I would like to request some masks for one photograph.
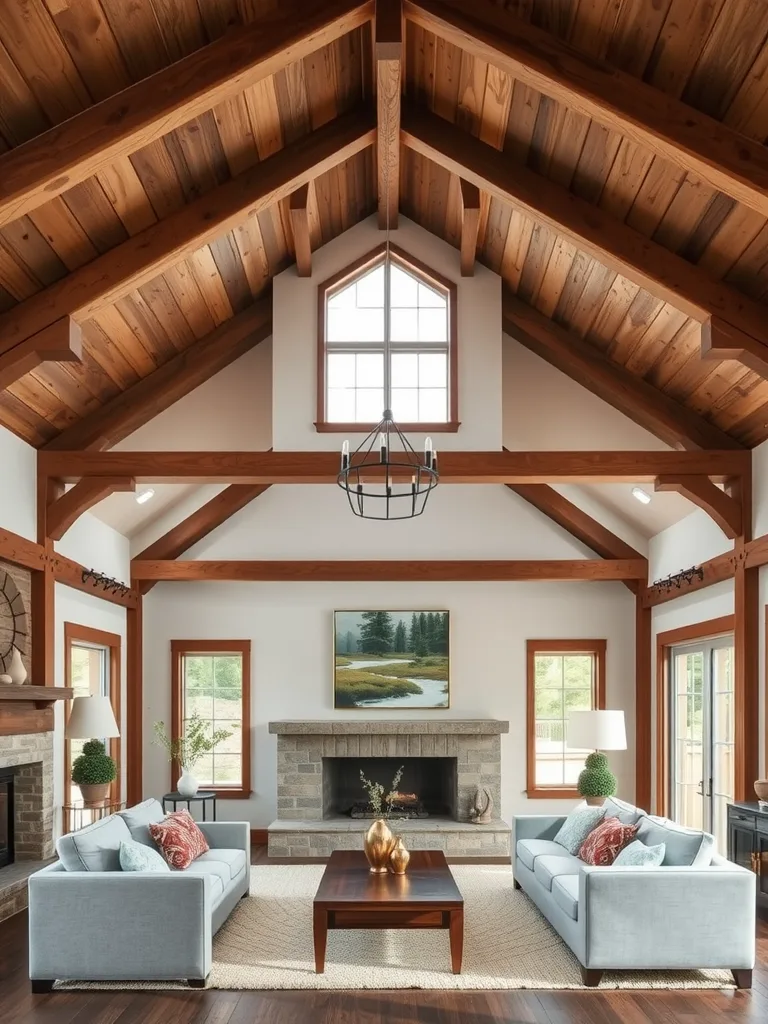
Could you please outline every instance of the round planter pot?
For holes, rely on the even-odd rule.
[[[584,798],[587,805],[590,806],[602,806],[604,803],[606,798],[603,796],[588,796]]]
[[[190,772],[184,769],[178,780],[177,786],[177,790],[180,795],[185,798],[192,798],[197,794],[199,787],[199,780]]]
[[[759,800],[768,801],[768,779],[755,780],[754,789]]]
[[[111,783],[102,784],[80,785],[80,789],[84,806],[91,808],[99,808],[104,806],[108,802]]]

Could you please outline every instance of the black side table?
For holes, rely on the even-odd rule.
[[[188,809],[191,815],[191,803],[197,801],[202,802],[202,821],[208,821],[207,810],[209,802],[212,803],[212,820],[216,821],[216,793],[212,791],[198,791],[196,795],[191,797],[182,796],[177,790],[166,794],[162,798],[163,811],[166,811],[166,803],[172,803],[175,812],[178,803],[186,803]]]

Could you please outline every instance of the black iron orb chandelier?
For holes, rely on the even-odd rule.
[[[350,455],[348,440],[343,443],[341,455],[341,468],[337,478],[338,485],[346,492],[350,507],[356,516],[369,519],[386,520],[408,519],[421,515],[424,511],[429,494],[438,483],[437,452],[433,449],[431,438],[426,437],[423,456],[416,451],[394,421],[391,410],[385,409],[382,420],[368,435],[360,446]]]

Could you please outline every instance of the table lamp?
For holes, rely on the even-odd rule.
[[[584,768],[579,776],[577,786],[579,794],[585,798],[587,805],[601,806],[606,798],[615,794],[617,785],[616,778],[610,770],[607,758],[602,750],[625,750],[627,746],[624,716],[624,712],[620,710],[582,710],[570,712],[566,745],[568,749],[589,749],[595,751],[587,756]]]

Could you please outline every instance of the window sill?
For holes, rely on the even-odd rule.
[[[253,790],[240,788],[227,788],[205,787],[207,792],[214,792],[218,799],[241,799],[245,800],[250,799]]]
[[[377,424],[373,423],[367,424],[354,422],[348,423],[322,422],[314,422],[315,432],[324,433],[367,434],[374,430]],[[414,433],[457,433],[462,425],[458,420],[449,422],[427,423],[397,423],[398,428],[403,432]]]
[[[526,791],[526,796],[530,799],[574,799],[579,800],[583,799],[576,788],[535,788]]]

